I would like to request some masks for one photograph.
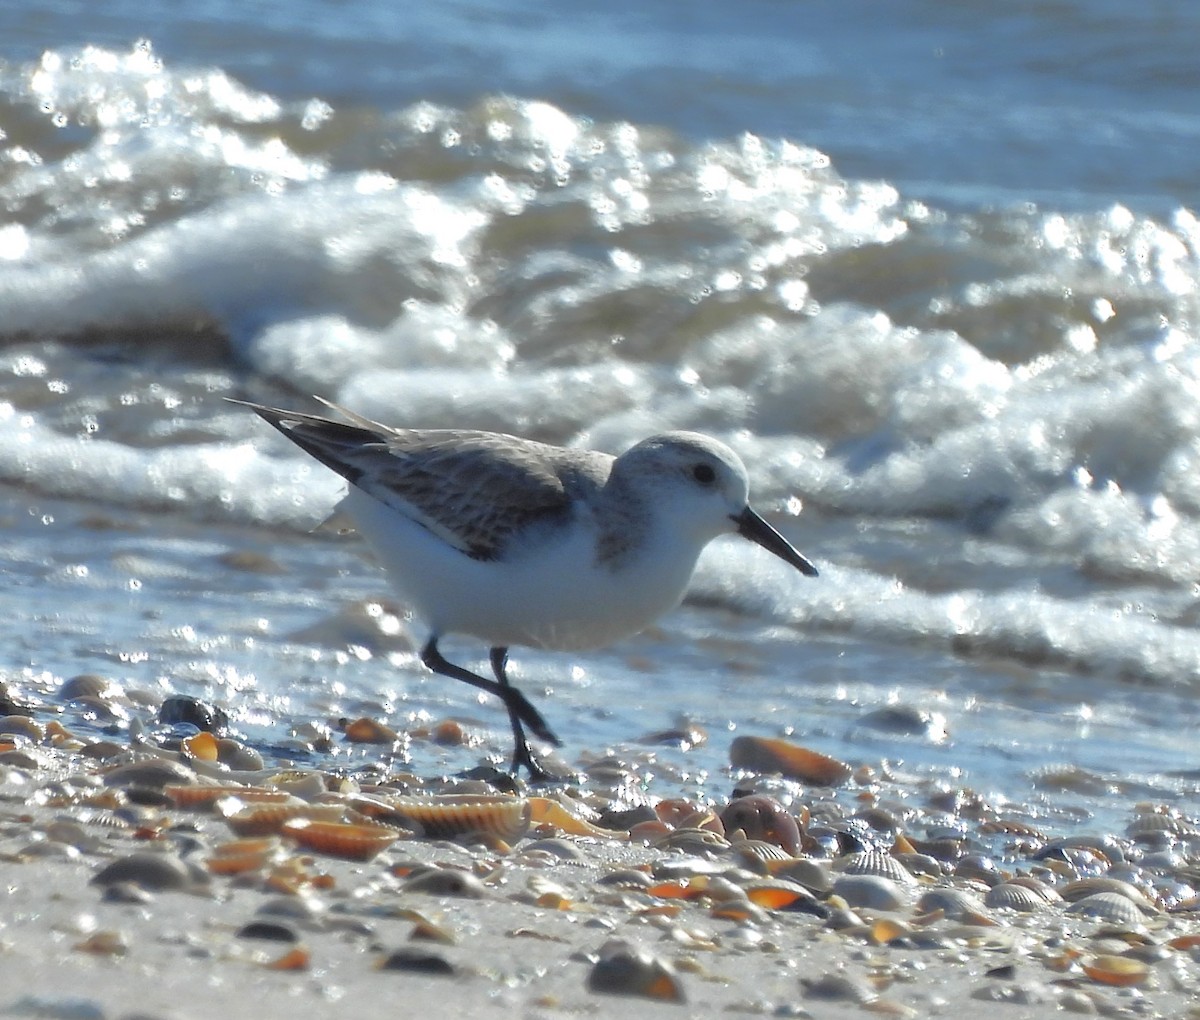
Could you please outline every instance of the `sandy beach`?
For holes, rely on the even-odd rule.
[[[381,773],[373,785],[314,770],[230,770],[218,758],[247,751],[201,731],[170,748],[136,733],[126,743],[82,735],[38,714],[0,721],[0,873],[7,895],[0,925],[1,1014],[70,1020],[203,1017],[392,1016],[707,1016],[721,1014],[828,1018],[854,1015],[1028,1017],[1064,1014],[1177,1018],[1200,1015],[1200,905],[1181,890],[1196,873],[1193,824],[1177,815],[1148,813],[1174,834],[1173,887],[1163,880],[1145,834],[1059,841],[990,815],[983,804],[960,812],[962,836],[1004,831],[1005,855],[952,854],[948,837],[921,843],[917,810],[898,832],[886,832],[889,779],[870,767],[850,769],[782,742],[743,738],[733,755],[763,770],[740,769],[740,799],[712,806],[629,796],[630,765],[600,760],[577,785],[500,794],[479,779],[435,780]],[[1000,893],[1049,889],[1037,906]],[[802,783],[796,770],[832,770]]]

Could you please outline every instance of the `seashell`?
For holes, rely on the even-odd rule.
[[[225,875],[232,875],[261,870],[276,859],[280,850],[279,841],[273,837],[252,839],[239,839],[219,844],[213,848],[213,853],[206,863],[208,870],[214,874]]]
[[[912,930],[908,925],[893,918],[884,918],[874,922],[869,929],[868,935],[871,942],[876,945],[885,945],[912,934]]]
[[[296,817],[284,822],[279,829],[280,833],[295,840],[307,849],[333,856],[356,860],[369,860],[396,841],[400,834],[396,829],[372,823],[347,823],[323,821],[302,817]]]
[[[784,910],[811,914],[823,918],[829,916],[829,908],[822,903],[808,890],[799,884],[784,880],[774,879],[769,881],[752,883],[743,887],[743,891],[750,903],[771,910]]]
[[[299,941],[299,936],[295,929],[290,926],[279,922],[269,921],[253,921],[244,925],[235,933],[235,937],[242,938],[295,943]]]
[[[184,739],[180,743],[180,749],[185,757],[194,757],[206,762],[216,762],[218,758],[218,748],[216,738],[209,731],[202,731]]]
[[[952,920],[961,921],[963,917],[969,915],[977,917],[983,915],[985,909],[984,904],[978,897],[963,890],[942,886],[927,889],[918,900],[915,908],[922,913],[929,913],[939,911]]]
[[[794,881],[820,896],[828,895],[832,889],[832,878],[828,865],[809,859],[792,859],[768,863],[767,871],[774,877]]]
[[[735,798],[721,811],[720,820],[727,834],[740,829],[748,839],[760,841],[780,847],[791,856],[795,856],[800,848],[800,833],[796,820],[777,800],[765,794],[753,794]]]
[[[1144,982],[1150,974],[1150,967],[1142,961],[1123,956],[1099,955],[1081,963],[1081,967],[1086,975],[1096,982],[1112,986],[1132,986]]]
[[[163,786],[163,793],[177,806],[183,808],[210,808],[218,799],[235,794],[240,794],[252,789],[229,784],[204,784],[200,783],[182,784],[173,782]]]
[[[128,952],[129,946],[128,940],[121,932],[113,930],[101,930],[93,933],[83,940],[73,945],[72,949],[97,955],[120,956]]]
[[[631,869],[620,869],[604,875],[597,880],[598,885],[612,886],[622,889],[644,890],[653,884],[653,878],[645,872]]]
[[[406,892],[420,892],[433,895],[450,896],[473,899],[481,899],[487,896],[486,889],[478,878],[468,872],[452,868],[431,868],[409,879],[403,887]]]
[[[563,861],[581,865],[586,864],[586,859],[576,843],[560,838],[545,838],[526,842],[521,848],[521,859],[526,862],[544,861],[548,863]]]
[[[1115,925],[1139,925],[1143,919],[1142,912],[1138,905],[1124,895],[1112,892],[1101,892],[1084,897],[1071,905],[1066,912],[1073,915],[1093,918]]]
[[[916,879],[894,857],[883,851],[869,850],[848,855],[834,862],[834,869],[846,875],[872,875],[888,879],[900,885],[916,885]]]
[[[281,832],[284,824],[294,819],[306,819],[312,821],[335,822],[344,821],[346,812],[341,806],[334,804],[311,804],[292,798],[280,803],[248,803],[239,797],[223,797],[216,805],[217,812],[236,835],[246,837],[276,834]]]
[[[873,1001],[877,995],[866,984],[842,974],[826,973],[815,979],[801,978],[805,998],[829,1001],[841,1001],[852,1002],[864,1005]]]
[[[982,822],[978,831],[982,834],[1002,834],[1040,842],[1044,842],[1046,838],[1044,834],[1033,826],[1020,820],[1014,819],[994,819]]]
[[[428,798],[410,797],[395,797],[389,802],[397,815],[407,821],[414,822],[428,839],[461,839],[471,836],[484,835],[511,843],[525,834],[531,822],[532,808],[529,800],[508,795],[451,794]]]
[[[850,766],[833,758],[783,740],[740,735],[732,741],[730,752],[730,763],[734,767],[761,773],[780,773],[786,777],[817,785],[836,786],[845,783],[854,772]]]
[[[1030,889],[1040,896],[1048,903],[1060,903],[1062,898],[1056,887],[1032,875],[1018,875],[1008,880],[1010,884],[1021,886]]]
[[[258,772],[264,768],[264,760],[258,751],[228,737],[224,737],[216,739],[217,758],[218,762],[233,771],[246,772]]]
[[[311,964],[311,952],[303,946],[295,946],[280,957],[263,965],[268,969],[285,971],[306,970]]]
[[[148,758],[108,769],[104,774],[104,785],[112,787],[139,787],[157,789],[162,789],[168,785],[192,785],[196,783],[195,774],[184,765],[161,758]]]
[[[131,883],[147,891],[181,890],[191,887],[194,883],[193,876],[185,864],[176,857],[161,853],[139,852],[115,860],[99,871],[91,880],[92,884],[108,886],[117,883]]]
[[[954,868],[954,874],[961,880],[972,881],[989,887],[1000,884],[1005,880],[1006,876],[1000,872],[993,860],[980,854],[966,854],[958,860]]]
[[[708,829],[676,829],[651,842],[651,846],[657,849],[677,850],[690,855],[715,855],[727,851],[731,845],[725,838]]]
[[[418,973],[428,975],[453,976],[458,972],[454,965],[443,957],[430,951],[405,947],[393,951],[380,961],[378,969]]]
[[[276,773],[265,780],[265,788],[280,791],[304,800],[311,800],[326,792],[324,776],[320,772],[295,769],[288,769]]]
[[[620,940],[614,940],[602,947],[599,958],[588,975],[587,987],[590,992],[643,997],[660,1001],[683,1003],[687,1001],[683,987],[670,964],[647,951]]]
[[[1108,876],[1078,879],[1057,888],[1060,894],[1067,902],[1076,902],[1099,893],[1111,893],[1126,898],[1144,910],[1153,910],[1153,904],[1143,891],[1130,883]]]
[[[885,877],[874,875],[850,875],[842,874],[834,880],[832,892],[851,907],[890,911],[898,910],[907,905],[908,898],[903,887],[894,881]]]
[[[730,847],[730,851],[746,868],[763,873],[768,873],[772,865],[780,866],[796,858],[777,844],[755,839],[747,839],[734,842]]]
[[[1011,910],[1024,913],[1036,911],[1046,906],[1049,902],[1039,891],[1014,882],[1006,882],[988,889],[984,902],[987,907]]]
[[[910,875],[919,878],[925,877],[935,879],[942,877],[947,873],[943,863],[928,855],[915,852],[898,852],[893,849],[892,853],[895,858]]]
[[[655,820],[638,822],[630,826],[628,833],[630,841],[647,845],[651,845],[656,841],[665,837],[673,831],[670,826],[663,822],[656,819]]]
[[[409,941],[417,941],[432,942],[449,945],[455,944],[456,940],[452,931],[445,927],[423,918],[416,921],[408,936]]]
[[[571,835],[625,841],[629,839],[629,833],[601,827],[574,814],[556,800],[543,797],[533,797],[528,799],[530,810],[530,821],[536,825],[548,824],[567,835]]]
[[[82,809],[75,814],[76,819],[81,825],[96,826],[117,830],[127,830],[133,827],[128,819],[107,808],[89,808]]]

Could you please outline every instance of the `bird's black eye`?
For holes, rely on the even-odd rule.
[[[712,484],[716,477],[716,473],[713,467],[706,463],[695,464],[692,470],[692,477],[699,483],[703,485],[708,485]]]

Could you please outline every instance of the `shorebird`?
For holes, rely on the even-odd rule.
[[[486,431],[392,428],[321,400],[346,421],[235,400],[254,411],[311,456],[346,479],[349,491],[341,504],[381,562],[401,595],[429,628],[420,656],[427,668],[497,696],[506,706],[514,738],[513,773],[523,766],[536,782],[554,779],[530,749],[524,727],[549,744],[562,745],[540,713],[507,677],[508,649],[514,645],[560,650],[590,650],[636,633],[681,602],[702,548],[719,535],[736,533],[756,543],[806,575],[815,577],[818,570],[748,504],[748,472],[735,452],[714,439],[693,432],[670,432],[644,439],[619,456],[567,448]],[[449,632],[475,637],[488,645],[493,680],[448,661],[438,649],[438,641]]]

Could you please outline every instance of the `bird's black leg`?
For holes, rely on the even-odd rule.
[[[504,669],[507,656],[506,648],[492,649],[492,665],[498,680],[490,680],[446,660],[437,648],[437,635],[433,635],[421,651],[422,662],[432,671],[461,681],[499,697],[503,701],[508,712],[515,740],[514,767],[523,763],[534,779],[553,778],[534,761],[525,738],[522,721],[539,737],[557,746],[561,744],[540,714],[521,692],[508,682]]]
[[[521,766],[525,767],[534,782],[562,782],[566,778],[548,771],[533,754],[523,733],[520,718],[505,695],[505,700],[514,734],[514,751],[510,770],[515,774]],[[498,646],[490,648],[490,662],[500,688],[519,697],[524,704],[529,705],[526,699],[509,681],[506,673],[508,648]],[[561,746],[561,742],[551,733],[549,739],[557,746]]]

